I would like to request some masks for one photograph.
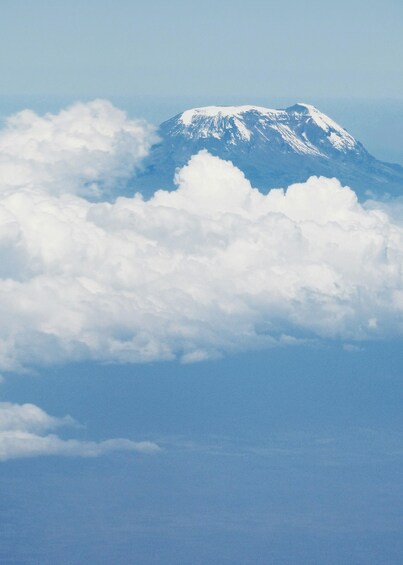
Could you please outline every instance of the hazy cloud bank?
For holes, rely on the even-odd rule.
[[[68,426],[77,426],[76,422],[71,417],[57,418],[50,416],[37,406],[30,404],[24,404],[0,403],[0,461],[44,455],[53,455],[91,457],[99,456],[109,452],[125,450],[146,453],[154,453],[160,450],[157,444],[150,442],[136,442],[125,439],[112,439],[100,442],[84,441],[73,439],[63,439],[51,432],[58,428]]]
[[[85,196],[101,198],[120,188],[123,177],[128,179],[154,139],[153,129],[141,122],[132,121],[106,102],[76,105],[58,115],[41,118],[28,111],[11,118],[0,136],[0,247],[0,370],[15,370],[34,363],[49,363],[79,359],[136,362],[178,358],[191,362],[233,351],[291,343],[304,338],[334,338],[350,341],[401,335],[403,306],[403,224],[372,203],[370,209],[360,205],[351,189],[341,187],[339,181],[313,177],[304,183],[264,195],[253,189],[240,171],[230,164],[201,151],[177,175],[177,192],[159,191],[146,203],[140,195],[111,202],[92,202]]]

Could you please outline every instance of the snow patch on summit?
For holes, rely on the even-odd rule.
[[[308,154],[322,156],[326,156],[308,140],[306,134],[302,133],[301,140],[295,133],[288,125],[281,123],[277,125],[271,125],[269,126],[272,130],[277,131],[285,142],[293,149],[298,153],[304,154]]]
[[[342,151],[355,148],[357,144],[356,140],[342,127],[329,117],[321,112],[315,107],[312,105],[304,103],[299,103],[288,109],[298,112],[299,109],[308,114],[311,120],[321,129],[329,135],[327,137],[329,141],[337,150]]]
[[[251,137],[251,133],[247,128],[243,122],[239,119],[235,118],[234,121],[235,124],[238,129],[239,132],[243,138],[244,139],[249,141]]]
[[[179,118],[183,125],[188,126],[193,122],[195,118],[204,117],[214,118],[215,117],[221,118],[230,117],[238,117],[244,113],[252,111],[272,116],[273,116],[282,112],[279,110],[272,110],[262,107],[250,105],[244,105],[240,106],[209,106],[191,109],[184,111]]]
[[[177,127],[188,139],[204,139],[213,138],[225,141],[231,145],[235,145],[239,142],[263,142],[272,144],[281,143],[284,151],[289,150],[299,154],[317,156],[328,158],[327,150],[343,153],[357,148],[357,142],[350,134],[330,118],[311,105],[303,103],[299,103],[284,110],[275,110],[253,105],[233,106],[210,106],[191,109],[180,114],[177,119]]]

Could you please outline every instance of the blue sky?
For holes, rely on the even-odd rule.
[[[313,181],[279,198],[256,195],[237,170],[219,160],[202,154],[183,172],[178,194],[160,194],[150,202],[132,199],[103,203],[104,190],[116,190],[155,142],[154,128],[137,117],[155,124],[188,107],[210,104],[253,103],[280,108],[300,100],[314,103],[348,129],[379,158],[403,163],[403,72],[402,4],[396,1],[284,2],[95,1],[3,0],[0,23],[1,129],[0,136],[0,563],[7,565],[127,565],[173,565],[299,563],[398,564],[402,555],[402,370],[401,345],[403,224],[398,205],[363,207],[335,181]],[[6,116],[24,108],[37,111],[20,114],[5,124]],[[312,206],[312,191],[322,196]],[[114,103],[88,101],[95,98],[109,99]],[[101,194],[101,203],[86,199]]]
[[[177,0],[168,3],[156,0],[148,2],[93,0],[81,2],[6,0],[2,4],[2,16],[0,26],[0,44],[3,93],[11,95],[21,94],[90,96],[177,95],[239,95],[253,97],[269,96],[301,98],[321,97],[400,98],[403,82],[400,62],[403,55],[403,43],[401,32],[403,9],[400,1],[388,0],[380,7],[377,2],[312,0],[303,4],[297,1],[267,2],[262,0],[213,2],[209,0],[199,3]]]

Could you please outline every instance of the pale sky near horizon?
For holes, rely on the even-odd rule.
[[[281,2],[253,0],[247,3],[238,1],[202,2],[152,0],[146,3],[126,0],[49,1],[3,0],[0,24],[0,118],[27,107],[39,112],[56,111],[78,99],[108,98],[134,116],[141,116],[156,124],[189,107],[213,104],[258,104],[270,107],[284,107],[299,101],[311,102],[344,126],[377,157],[386,161],[403,163],[403,127],[403,74],[401,62],[403,58],[403,4],[395,0],[388,0],[382,4],[360,0],[335,2],[314,0],[304,3],[293,0]]]
[[[247,3],[235,0],[192,2],[182,0],[141,2],[126,0],[49,1],[3,0],[0,24],[0,69],[3,95],[127,96],[232,95],[255,97],[267,96],[301,98],[324,97],[401,98],[403,75],[401,64],[403,53],[403,4],[394,0],[386,0],[381,6],[378,2],[357,0],[336,2],[312,0],[304,4],[293,0],[281,2],[253,0]]]

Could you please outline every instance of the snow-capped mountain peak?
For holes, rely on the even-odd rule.
[[[172,119],[172,126],[171,131],[173,135],[182,135],[189,139],[218,139],[227,144],[268,142],[283,144],[283,150],[287,150],[302,154],[328,156],[329,151],[345,152],[358,149],[358,145],[355,139],[345,130],[330,118],[311,105],[303,103],[299,103],[284,110],[275,110],[253,105],[237,106],[212,106],[190,109]]]
[[[253,186],[265,192],[272,187],[287,186],[292,183],[305,181],[311,175],[333,176],[366,196],[381,193],[401,194],[403,187],[403,167],[379,162],[367,152],[361,143],[332,119],[312,105],[301,102],[284,109],[271,109],[253,105],[233,106],[208,106],[186,110],[161,124],[159,130],[160,142],[153,147],[149,156],[144,163],[143,173],[137,178],[137,186],[146,192],[162,187],[174,188],[173,180],[176,168],[184,166],[192,156],[202,150],[207,150],[212,154],[229,161],[242,170]]]

